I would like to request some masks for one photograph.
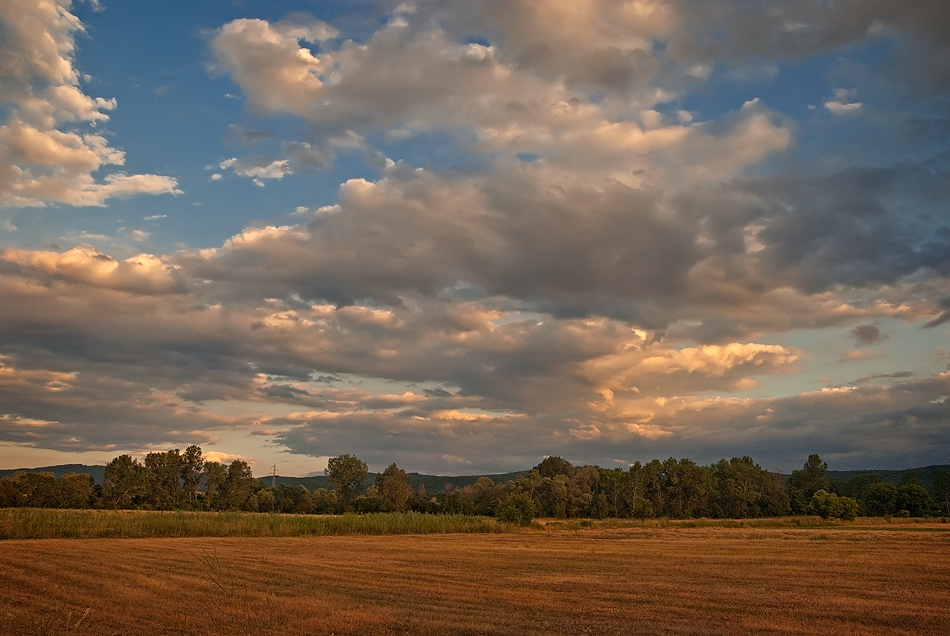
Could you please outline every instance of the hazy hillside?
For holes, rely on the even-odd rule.
[[[11,476],[19,472],[53,473],[55,477],[60,478],[69,473],[87,474],[92,476],[97,483],[101,484],[104,479],[105,466],[91,466],[80,464],[67,464],[62,465],[34,468],[25,468],[4,470],[0,470],[0,478]]]
[[[856,477],[870,475],[875,475],[885,482],[896,486],[901,484],[907,474],[913,473],[918,484],[933,493],[933,475],[936,470],[950,470],[950,465],[931,465],[931,466],[901,470],[878,470],[828,471],[829,479],[834,482],[846,482]]]

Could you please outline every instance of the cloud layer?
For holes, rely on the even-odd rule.
[[[196,443],[253,459],[253,445],[313,458],[353,452],[377,467],[396,461],[408,469],[452,473],[525,468],[549,453],[602,465],[672,455],[704,460],[748,453],[764,464],[794,467],[811,451],[849,467],[943,462],[950,426],[945,350],[914,373],[902,367],[854,371],[852,383],[817,378],[813,362],[827,347],[814,334],[836,333],[835,365],[861,364],[899,337],[945,328],[950,287],[946,104],[948,11],[937,1],[900,9],[878,1],[745,3],[644,0],[433,2],[381,4],[387,18],[368,33],[347,34],[342,26],[296,14],[280,20],[241,17],[207,33],[212,72],[236,84],[254,121],[294,121],[293,133],[255,132],[238,121],[239,137],[275,151],[226,154],[207,165],[215,182],[239,176],[271,189],[333,165],[340,152],[360,154],[364,173],[345,180],[330,200],[306,201],[293,221],[252,224],[221,244],[118,257],[81,244],[63,249],[3,248],[0,260],[0,440],[57,450],[137,451]],[[5,72],[0,95],[8,106],[0,134],[0,199],[8,205],[103,205],[110,197],[176,192],[176,180],[158,175],[92,174],[124,159],[100,134],[68,126],[103,124],[116,102],[84,95],[74,65],[74,35],[83,28],[62,3],[32,3],[2,16],[16,35],[0,45]],[[765,88],[791,66],[817,62],[834,66],[815,99],[792,106]],[[883,140],[838,144],[839,125],[885,132]],[[875,71],[895,88],[884,90],[861,52],[869,47],[886,51]],[[703,91],[730,94],[707,107]],[[849,56],[853,64],[828,62],[824,56]]]

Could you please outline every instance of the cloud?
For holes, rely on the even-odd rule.
[[[834,114],[839,116],[856,114],[861,110],[863,106],[862,102],[855,102],[847,101],[854,96],[854,91],[843,89],[837,89],[833,99],[829,100],[824,103],[825,108]]]
[[[104,182],[97,182],[92,174],[104,166],[125,164],[124,152],[110,147],[104,135],[91,132],[76,132],[84,125],[94,127],[109,120],[106,112],[116,108],[116,100],[88,96],[81,89],[79,75],[74,67],[75,35],[84,31],[81,22],[68,11],[70,4],[67,0],[46,0],[39,2],[13,0],[0,7],[0,18],[4,26],[4,37],[0,44],[0,65],[4,70],[0,85],[0,100],[4,105],[4,119],[0,119],[0,206],[40,206],[52,201],[79,206],[101,206],[112,197],[122,198],[140,194],[179,194],[174,178],[150,174],[128,175],[121,173],[107,175]],[[76,130],[63,130],[68,125]]]
[[[11,248],[0,249],[0,262],[9,267],[16,267],[22,275],[51,277],[71,283],[146,294],[179,293],[186,289],[185,281],[178,269],[165,264],[153,255],[143,254],[120,261],[89,247],[75,247],[61,254],[51,252],[19,250]],[[146,236],[140,236],[133,233],[134,240],[144,240]]]
[[[887,334],[881,332],[879,328],[873,324],[857,325],[851,330],[850,334],[858,346],[870,345],[888,338]]]
[[[946,52],[942,9],[926,1],[902,11],[876,1],[743,3],[712,1],[506,0],[382,4],[390,12],[355,34],[297,14],[281,21],[233,19],[208,36],[214,71],[229,76],[243,94],[251,122],[233,125],[228,139],[254,147],[206,167],[212,182],[234,174],[275,190],[287,176],[328,168],[344,153],[356,170],[328,200],[279,202],[292,216],[245,227],[216,246],[183,247],[167,253],[112,256],[83,244],[69,249],[5,248],[0,256],[0,439],[46,448],[130,450],[241,439],[310,457],[354,452],[377,467],[397,462],[435,472],[522,469],[553,453],[597,462],[676,455],[707,462],[742,452],[765,464],[798,465],[811,451],[854,467],[934,460],[946,445],[948,376],[886,369],[882,330],[930,328],[947,323],[950,267],[945,158],[927,142],[937,117],[923,106],[916,121],[897,111],[867,74],[842,62],[828,80],[840,87],[823,104],[829,112],[863,117],[803,119],[763,81],[785,74],[788,64],[887,40],[898,53],[880,72],[910,104],[933,104],[944,88],[898,74],[905,51]],[[38,40],[20,38],[2,50],[37,50],[10,63],[33,63],[0,87],[11,113],[0,125],[6,172],[0,171],[0,190],[13,201],[99,205],[113,197],[178,191],[170,177],[114,173],[126,158],[99,130],[117,104],[84,96],[72,60],[73,37],[81,27],[61,4],[33,3],[24,12],[59,7],[40,21],[60,45],[40,55]],[[839,378],[820,392],[810,330],[848,331],[859,349],[841,355],[841,362],[866,361],[875,350],[882,370],[851,383]],[[850,127],[881,132],[846,143],[834,135]],[[900,156],[874,141],[886,136],[902,139]],[[696,95],[723,92],[731,94],[711,107]],[[97,241],[94,235],[66,234],[69,243]],[[828,142],[807,126],[830,124]],[[760,398],[763,384],[783,397]]]

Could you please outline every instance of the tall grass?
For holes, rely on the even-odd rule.
[[[855,529],[886,528],[895,530],[938,520],[912,519],[891,521],[880,518],[862,518],[854,522],[826,521],[816,517],[792,517],[734,520],[724,519],[646,520],[612,519],[598,520],[580,519],[535,521],[528,529],[491,518],[460,515],[436,515],[416,513],[396,513],[350,514],[335,516],[235,512],[66,510],[31,508],[0,508],[0,539],[218,537],[290,537],[314,535],[379,535],[526,532],[682,528],[828,529],[843,528]],[[939,525],[936,530],[950,530]]]
[[[313,535],[349,535],[356,534],[375,535],[504,532],[507,526],[490,518],[455,515],[429,515],[416,513],[325,516],[231,512],[171,512],[149,511],[61,510],[31,508],[0,508],[0,539],[99,538],[218,537],[289,537]]]

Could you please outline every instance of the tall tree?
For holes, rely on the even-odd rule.
[[[671,457],[663,463],[662,474],[662,483],[665,494],[665,513],[671,517],[677,518],[694,517],[702,516],[707,509],[709,496],[712,486],[712,479],[708,468],[703,467],[688,459],[677,460]]]
[[[786,485],[794,513],[805,513],[814,494],[820,490],[831,491],[831,485],[827,475],[828,469],[827,463],[823,462],[817,454],[810,454],[802,469],[793,471]]]
[[[575,471],[575,467],[568,461],[563,459],[558,456],[548,456],[538,464],[535,468],[542,478],[547,477],[552,478],[557,475],[564,475],[568,477],[572,477]]]
[[[203,503],[205,509],[219,509],[229,470],[219,463],[212,461],[204,461],[203,472],[205,487],[205,491]]]
[[[148,488],[148,478],[145,468],[136,460],[129,455],[120,455],[112,460],[105,468],[103,491],[103,499],[106,506],[112,508],[130,508],[136,500],[144,495]]]
[[[933,483],[937,501],[943,514],[950,515],[950,471],[944,470],[936,470],[933,475]]]
[[[180,474],[182,485],[182,493],[185,500],[191,503],[196,501],[203,470],[204,462],[201,448],[195,445],[191,445],[181,454]]]
[[[149,482],[149,491],[148,495],[149,503],[160,509],[172,509],[181,501],[182,493],[180,482],[182,467],[182,459],[178,448],[164,452],[153,452],[146,455],[144,464],[148,474]]]
[[[344,454],[329,459],[326,474],[329,479],[336,487],[339,493],[341,502],[345,508],[351,507],[357,495],[362,493],[364,481],[368,474],[367,465],[356,457],[348,454]]]
[[[90,500],[92,496],[94,482],[88,474],[82,474],[71,472],[58,479],[59,501],[59,505],[64,508],[88,508],[90,504]]]
[[[221,498],[221,508],[231,510],[246,510],[252,507],[256,510],[256,506],[249,506],[249,500],[262,488],[262,484],[254,478],[250,466],[242,460],[234,460],[228,468]]]
[[[394,463],[376,477],[375,485],[380,502],[381,510],[387,512],[405,512],[413,493],[410,476]]]

